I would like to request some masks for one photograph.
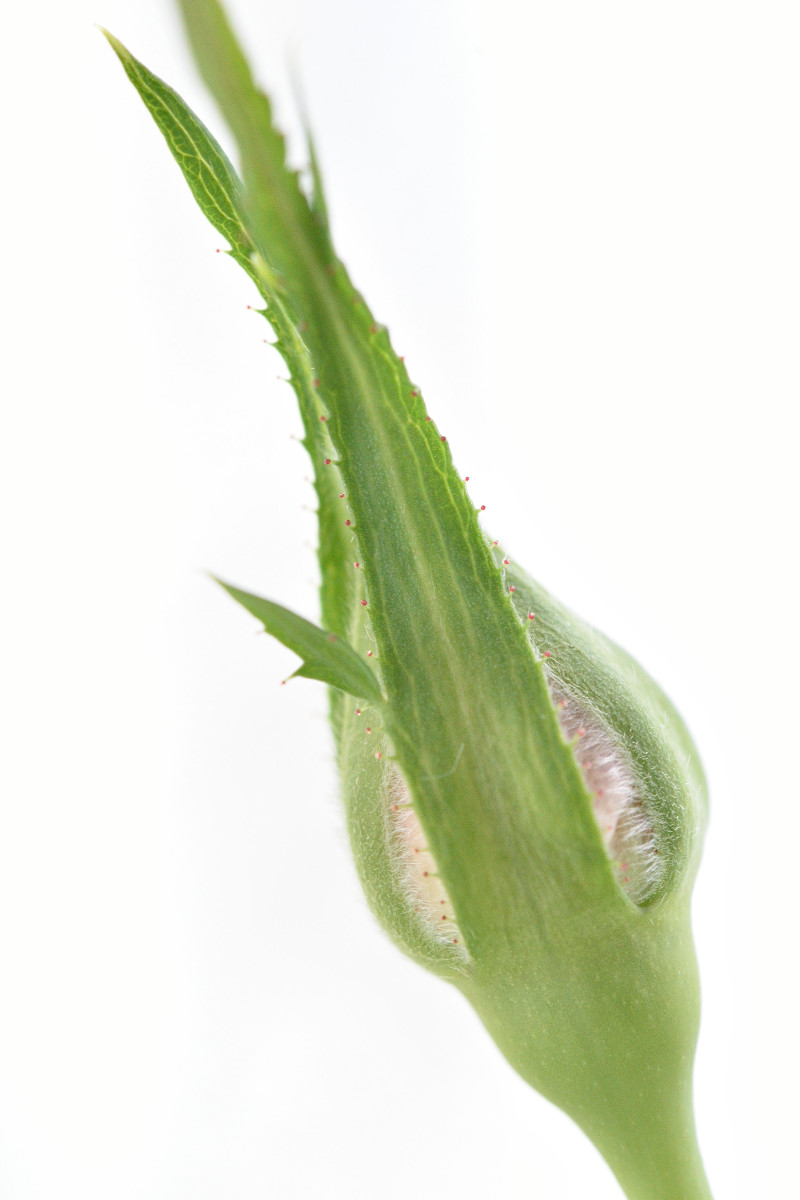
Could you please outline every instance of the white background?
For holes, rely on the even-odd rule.
[[[4,16],[2,550],[2,828],[0,832],[0,1194],[4,1200],[166,1200],[522,1198],[619,1200],[619,1187],[584,1136],[512,1074],[461,997],[402,958],[377,929],[356,886],[342,827],[321,685],[278,686],[295,662],[203,577],[211,570],[316,616],[313,502],[293,399],[244,279],[221,254],[148,116],[92,22],[105,23],[223,134],[183,47],[176,15],[167,0],[44,0]],[[694,906],[705,1003],[696,1077],[698,1125],[716,1200],[797,1196],[798,733],[797,472],[800,73],[798,8],[790,0],[480,3],[475,0],[237,0],[231,7],[285,125],[296,132],[286,62],[299,62],[320,147],[339,250],[425,392],[495,536],[557,595],[632,651],[666,688],[694,730],[711,780],[713,816]]]

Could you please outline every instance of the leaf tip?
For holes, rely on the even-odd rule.
[[[216,584],[235,600],[243,605],[243,598],[247,594],[217,576],[212,572],[206,572],[206,577],[212,582]]]
[[[101,25],[97,24],[95,26],[106,39],[121,60],[130,60],[132,56],[125,45],[118,39],[107,29]]]

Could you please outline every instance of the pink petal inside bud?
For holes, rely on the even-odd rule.
[[[457,924],[455,911],[446,889],[440,877],[435,859],[427,844],[427,839],[413,805],[413,801],[405,780],[395,763],[387,765],[384,786],[390,818],[390,851],[397,866],[400,885],[412,911],[434,941],[442,945],[458,947],[458,956],[466,961],[468,957]]]
[[[640,904],[654,892],[664,875],[665,865],[659,854],[655,824],[643,799],[641,786],[627,757],[602,721],[577,698],[565,692],[563,685],[550,678],[548,682],[556,713],[565,741],[570,744],[592,800],[592,808],[608,855],[615,867],[619,882],[632,901]]]

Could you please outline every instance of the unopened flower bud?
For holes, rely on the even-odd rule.
[[[462,990],[519,1074],[573,1116],[604,1154],[632,1200],[698,1200],[709,1195],[696,1149],[691,1108],[691,1071],[698,1020],[697,978],[689,924],[689,898],[706,816],[702,773],[687,730],[663,693],[622,650],[570,613],[527,576],[481,528],[485,504],[474,505],[418,387],[334,253],[313,147],[310,196],[285,163],[284,144],[216,0],[182,0],[181,7],[197,62],[239,146],[241,178],[219,145],[178,95],[107,35],[180,165],[200,207],[229,242],[231,255],[259,288],[297,395],[319,500],[322,628],[252,594],[224,585],[273,634],[303,659],[298,674],[330,684],[332,721],[350,838],[363,887],[378,920],[407,954]]]

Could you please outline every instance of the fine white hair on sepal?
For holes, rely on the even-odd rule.
[[[663,877],[666,865],[659,847],[655,825],[630,762],[605,725],[578,700],[550,677],[548,684],[563,735],[571,745],[593,803],[593,811],[609,857],[615,868],[620,885],[632,901],[639,904],[647,900],[657,889]]]
[[[397,864],[401,888],[408,903],[423,928],[442,946],[446,945],[466,960],[468,956],[451,901],[438,872],[437,865],[413,806],[413,801],[404,776],[394,763],[388,763],[384,776],[384,793],[386,798],[389,818],[389,835],[393,861]]]

